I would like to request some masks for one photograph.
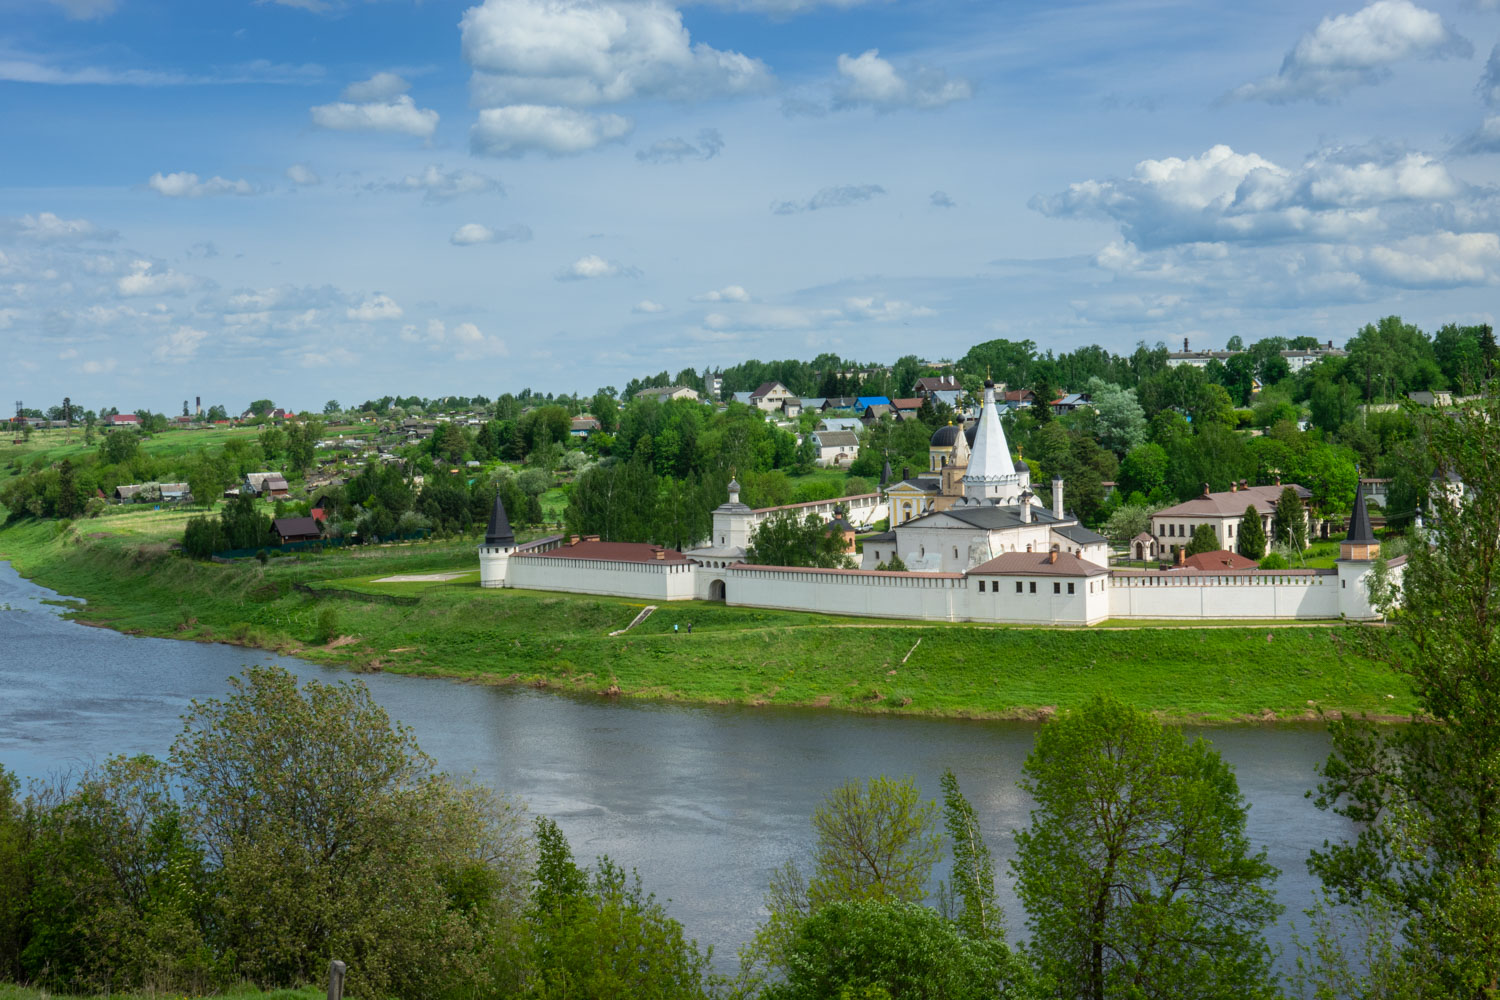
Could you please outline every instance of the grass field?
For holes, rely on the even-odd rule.
[[[310,987],[297,990],[278,990],[264,992],[249,986],[243,988],[212,994],[225,1000],[316,1000],[327,995],[324,991]],[[70,996],[17,985],[0,983],[0,1000],[71,1000]],[[109,994],[109,1000],[188,1000],[180,994]],[[97,995],[102,1000],[104,995]]]
[[[174,515],[144,512],[65,525],[23,521],[0,530],[0,555],[47,587],[89,601],[77,618],[137,634],[248,644],[354,668],[543,687],[585,694],[720,703],[824,706],[846,710],[993,718],[1032,718],[1106,692],[1174,719],[1222,720],[1305,717],[1317,708],[1398,716],[1414,710],[1409,693],[1396,677],[1348,650],[1349,627],[1277,627],[1239,623],[1210,627],[1055,629],[856,619],[689,602],[667,604],[624,636],[607,635],[628,625],[644,602],[478,587],[473,541],[425,542],[224,565],[191,562],[166,552]],[[385,576],[461,572],[453,580],[380,583]],[[417,600],[383,603],[383,594]]]

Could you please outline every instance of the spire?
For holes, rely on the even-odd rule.
[[[949,465],[963,467],[969,464],[971,455],[966,434],[961,422],[957,427],[957,431],[949,458]]]
[[[965,492],[971,499],[1010,502],[1014,502],[1019,492],[1019,479],[1016,475],[1003,428],[997,415],[993,380],[986,380],[984,400],[970,459],[964,476]]]
[[[890,483],[892,475],[892,469],[887,455],[885,459],[880,479],[880,485],[883,489]]]
[[[1358,484],[1348,533],[1345,540],[1346,543],[1364,545],[1377,544],[1378,541],[1373,532],[1365,501],[1363,481]]]
[[[515,546],[515,537],[511,528],[500,491],[497,489],[493,506],[487,528],[485,542],[486,546]]]

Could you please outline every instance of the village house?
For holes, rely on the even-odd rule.
[[[633,398],[654,398],[661,402],[676,399],[683,399],[698,400],[700,397],[698,392],[690,387],[679,385],[673,385],[664,387],[651,387],[638,391]]]
[[[316,541],[322,537],[318,520],[312,516],[298,517],[277,518],[272,521],[272,530],[281,544],[305,541]]]
[[[598,419],[587,413],[573,418],[570,425],[570,436],[576,438],[585,438],[601,429],[601,425]]]
[[[1222,548],[1235,549],[1240,525],[1247,509],[1253,507],[1261,517],[1263,529],[1268,539],[1272,538],[1272,520],[1285,485],[1250,486],[1242,481],[1226,491],[1211,492],[1207,483],[1198,497],[1160,510],[1151,515],[1152,530],[1162,554],[1174,554],[1179,547],[1185,547],[1199,525],[1206,524],[1213,528]],[[1299,485],[1290,484],[1304,504],[1312,495],[1311,491]]]
[[[767,412],[773,412],[784,409],[787,401],[795,401],[800,408],[800,398],[791,393],[784,385],[776,381],[767,381],[749,393],[747,400],[748,404]]]
[[[859,442],[858,435],[850,431],[823,430],[814,432],[810,435],[817,450],[816,463],[821,466],[846,467],[857,457],[859,450]]]
[[[913,391],[918,396],[925,398],[932,398],[937,392],[959,392],[963,389],[956,376],[951,375],[921,377],[916,380]]]

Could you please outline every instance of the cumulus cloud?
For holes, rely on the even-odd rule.
[[[639,273],[637,269],[591,254],[580,258],[572,264],[560,271],[556,276],[559,281],[571,281],[622,276],[633,276]]]
[[[710,128],[699,132],[695,143],[676,137],[661,139],[635,153],[636,159],[642,162],[654,164],[679,163],[686,159],[706,160],[714,158],[722,150],[724,143],[718,130]]]
[[[494,243],[512,241],[524,242],[530,240],[533,234],[530,228],[522,224],[515,224],[496,230],[477,223],[469,223],[459,227],[450,238],[450,243],[457,246],[467,246],[486,243]]]
[[[122,296],[128,297],[184,295],[202,288],[205,283],[198,277],[181,273],[147,260],[133,260],[129,266],[129,272],[116,280],[116,290]]]
[[[609,0],[487,0],[465,12],[461,21],[461,53],[475,71],[470,90],[477,106],[530,105],[589,106],[642,98],[695,99],[764,90],[772,81],[764,63],[741,54],[692,42],[678,10],[659,0],[614,3]]]
[[[101,229],[87,219],[64,219],[51,212],[41,212],[34,215],[29,214],[12,219],[0,219],[0,237],[12,237],[20,242],[53,245],[75,244],[92,241],[110,241],[118,238],[117,232]]]
[[[867,296],[852,296],[835,305],[754,305],[730,315],[716,312],[707,314],[701,322],[704,328],[715,333],[769,331],[793,331],[849,325],[868,322],[888,322],[930,317],[937,314],[930,308],[876,294]]]
[[[888,0],[697,0],[701,2],[724,8],[783,16],[792,15],[809,11],[825,6],[837,9],[851,9],[869,3],[874,5]]]
[[[932,207],[943,208],[952,208],[956,207],[956,203],[946,192],[940,191],[934,191],[929,198],[930,203]]]
[[[722,289],[710,291],[701,295],[694,297],[693,301],[714,302],[734,302],[745,303],[751,301],[751,295],[740,285],[729,285]]]
[[[494,178],[465,169],[446,171],[439,165],[428,165],[420,173],[407,175],[400,180],[386,183],[383,188],[389,190],[422,192],[426,201],[446,201],[464,196],[491,193],[504,193],[504,187]]]
[[[1391,285],[1414,288],[1449,288],[1467,285],[1494,283],[1500,270],[1500,236],[1494,233],[1467,233],[1438,232],[1409,238],[1392,245],[1378,245],[1371,248],[1365,258],[1366,268],[1373,276]]]
[[[879,111],[890,111],[898,109],[934,109],[972,96],[972,85],[964,80],[951,80],[940,70],[918,67],[903,75],[888,61],[880,57],[877,49],[870,49],[855,58],[842,53],[836,62],[841,82],[835,96],[836,105],[842,107],[870,106]]]
[[[594,114],[569,108],[537,105],[515,105],[482,110],[470,133],[471,148],[474,153],[495,156],[519,156],[533,150],[556,156],[580,154],[605,143],[621,140],[630,133],[633,124],[629,119],[613,114]]]
[[[771,210],[774,214],[785,215],[860,204],[885,193],[883,186],[868,185],[847,185],[823,188],[808,200],[799,202],[785,201],[773,203]]]
[[[116,5],[116,0],[49,0],[53,5],[62,8],[66,16],[72,20],[91,20],[105,17],[114,12]]]
[[[206,332],[183,324],[175,331],[160,339],[152,350],[152,358],[159,362],[182,363],[194,358],[207,336]]]
[[[635,304],[632,308],[632,313],[643,314],[658,314],[667,311],[667,307],[663,304],[656,302],[652,300],[646,299]]]
[[[353,103],[345,101],[312,107],[310,111],[313,122],[321,127],[333,130],[390,132],[428,139],[434,134],[440,117],[436,111],[417,107],[410,95],[402,94],[388,101]]]
[[[410,343],[445,346],[452,349],[454,359],[464,361],[503,356],[508,353],[505,342],[500,338],[484,334],[474,323],[460,323],[449,329],[442,320],[430,319],[425,326],[407,325],[401,331],[401,339]]]
[[[285,172],[286,177],[295,184],[301,186],[309,186],[321,183],[321,177],[307,165],[299,163],[288,167]]]
[[[391,298],[383,294],[375,294],[358,305],[350,306],[345,313],[349,319],[361,321],[371,321],[400,318],[403,314],[401,307]]]
[[[1453,147],[1452,153],[1456,155],[1471,155],[1483,153],[1500,152],[1500,115],[1493,115],[1485,118],[1478,128],[1461,138]]]
[[[1226,96],[1231,99],[1284,103],[1301,100],[1331,101],[1340,98],[1356,87],[1381,83],[1390,77],[1393,64],[1409,59],[1433,59],[1472,55],[1471,43],[1454,33],[1438,14],[1406,0],[1376,0],[1356,13],[1325,17],[1316,28],[1298,40],[1275,75],[1241,86]]]
[[[349,84],[342,93],[341,100],[353,103],[383,103],[391,101],[410,90],[410,84],[402,77],[392,72],[378,72],[368,79]]]
[[[1053,196],[1033,198],[1030,205],[1048,216],[1109,218],[1119,223],[1128,241],[1144,248],[1195,242],[1266,242],[1278,240],[1342,240],[1387,229],[1380,206],[1405,203],[1441,203],[1465,191],[1443,164],[1422,153],[1372,147],[1337,147],[1318,152],[1298,168],[1285,168],[1255,153],[1242,154],[1218,144],[1197,157],[1141,161],[1130,178],[1082,181]]]
[[[177,172],[166,174],[157,172],[147,182],[149,187],[165,197],[196,198],[223,195],[249,196],[256,193],[256,189],[245,179],[232,180],[217,176],[202,180],[195,172]]]
[[[81,367],[81,371],[85,374],[103,374],[111,372],[115,369],[117,364],[114,359],[86,360]]]

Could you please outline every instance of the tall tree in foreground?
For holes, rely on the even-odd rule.
[[[1306,548],[1307,529],[1305,508],[1297,491],[1292,486],[1286,486],[1282,491],[1278,499],[1273,517],[1273,530],[1275,543],[1289,547],[1294,551],[1300,551]]]
[[[1315,852],[1309,864],[1337,903],[1352,904],[1358,911],[1393,909],[1401,929],[1401,947],[1393,959],[1427,995],[1478,998],[1500,995],[1500,565],[1500,398],[1491,393],[1445,414],[1423,415],[1419,436],[1438,471],[1437,482],[1463,484],[1430,491],[1431,520],[1424,543],[1415,545],[1401,573],[1399,594],[1388,579],[1372,588],[1372,597],[1388,617],[1388,626],[1360,630],[1368,656],[1388,663],[1410,685],[1421,709],[1419,724],[1379,729],[1367,720],[1335,720],[1330,727],[1334,751],[1323,767],[1316,803],[1356,822],[1358,837]]]
[[[1018,854],[1012,864],[1031,933],[1030,951],[1042,974],[1053,979],[1059,996],[1083,998],[1273,997],[1272,957],[1261,932],[1279,913],[1270,885],[1277,873],[1261,851],[1253,854],[1245,830],[1247,808],[1232,771],[1202,738],[1190,741],[1180,732],[1112,699],[1101,698],[1044,726],[1025,765],[1022,786],[1034,799],[1030,828],[1017,835]]]
[[[1252,504],[1246,508],[1236,534],[1236,551],[1244,557],[1259,561],[1265,554],[1267,541],[1261,517]]]
[[[955,922],[960,930],[970,938],[999,939],[1003,937],[1003,918],[996,899],[994,880],[995,876],[992,857],[980,831],[976,812],[960,790],[955,776],[951,770],[946,770],[941,780],[944,797],[944,820],[953,855],[952,895],[958,908]]]
[[[1211,524],[1200,524],[1195,527],[1192,535],[1186,547],[1186,555],[1190,556],[1219,550],[1221,546],[1216,530]]]

